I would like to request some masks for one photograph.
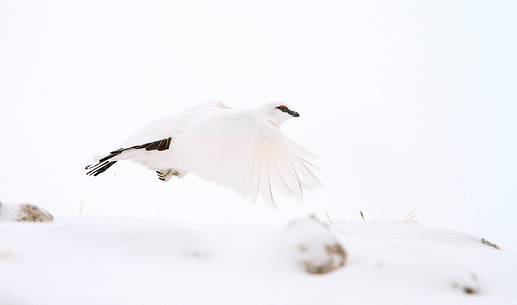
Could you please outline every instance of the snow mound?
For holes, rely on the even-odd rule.
[[[77,305],[210,304],[240,305],[267,304],[398,304],[517,304],[517,255],[503,249],[499,250],[470,235],[413,224],[379,223],[347,223],[317,229],[309,222],[281,226],[261,225],[189,225],[163,221],[77,218],[55,220],[53,224],[0,223],[0,305]],[[346,251],[344,267],[322,275],[307,274],[299,264],[305,257],[299,251],[300,242],[315,248],[314,253],[323,253],[316,249],[322,245],[339,243]]]

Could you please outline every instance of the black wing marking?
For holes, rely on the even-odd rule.
[[[96,176],[102,173],[118,161],[107,161],[112,158],[128,150],[135,149],[144,149],[147,151],[154,151],[152,150],[160,151],[169,150],[172,140],[171,136],[169,138],[134,146],[126,148],[121,148],[117,150],[110,152],[110,154],[100,159],[97,164],[87,166],[84,170],[88,170],[87,175],[91,175]]]

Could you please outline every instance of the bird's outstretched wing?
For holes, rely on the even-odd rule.
[[[275,203],[275,198],[279,193],[302,200],[305,189],[314,188],[322,185],[314,173],[317,169],[312,160],[316,157],[306,151],[298,144],[282,135],[277,127],[269,122],[260,121],[252,117],[240,114],[229,116],[225,114],[225,118],[213,116],[208,120],[192,128],[177,139],[177,149],[175,153],[178,163],[182,165],[184,170],[194,174],[201,178],[232,189],[236,191],[245,197],[255,201],[260,198],[269,203]]]

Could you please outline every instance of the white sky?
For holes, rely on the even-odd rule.
[[[326,211],[338,220],[358,221],[361,209],[369,219],[391,220],[403,217],[416,207],[418,222],[463,230],[504,243],[517,245],[515,217],[517,210],[517,146],[516,141],[517,85],[517,5],[511,1],[183,1],[36,1],[4,0],[0,2],[0,201],[33,201],[59,216],[83,215],[170,218],[183,220],[232,219],[241,210],[268,216],[284,213],[302,213],[309,210]],[[250,108],[269,101],[284,101],[301,113],[301,118],[287,123],[282,131],[320,156],[321,177],[327,187],[309,196],[303,206],[287,204],[278,211],[252,205],[229,191],[190,177],[163,185],[151,172],[125,163],[98,179],[84,177],[82,169],[93,157],[114,148],[141,125],[200,103],[217,99],[237,108]]]

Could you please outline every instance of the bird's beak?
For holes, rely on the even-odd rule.
[[[290,115],[293,117],[299,117],[300,116],[298,112],[295,112]]]

